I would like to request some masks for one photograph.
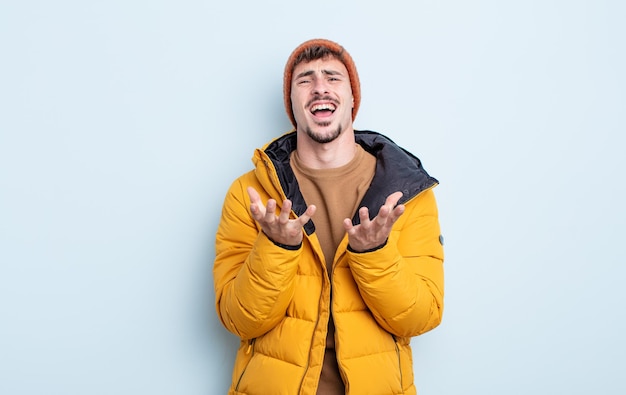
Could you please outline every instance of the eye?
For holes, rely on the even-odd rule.
[[[306,79],[302,79],[298,81],[297,80],[297,85],[304,85],[310,83],[310,80]]]

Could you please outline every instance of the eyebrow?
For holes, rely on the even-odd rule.
[[[316,72],[313,70],[309,70],[301,73],[296,76],[295,79],[297,79],[313,75]],[[325,75],[343,75],[341,72],[333,70],[327,70],[325,69],[320,72]]]

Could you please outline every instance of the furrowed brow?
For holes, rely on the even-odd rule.
[[[308,70],[303,72],[296,75],[294,79],[297,79],[310,76],[315,74],[315,70]],[[340,72],[335,70],[329,70],[325,69],[321,71],[322,74],[327,75],[337,75],[342,76],[344,75]]]
[[[294,79],[298,79],[300,78],[309,76],[314,74],[314,72],[313,70],[309,70],[298,74],[299,75],[296,75]]]

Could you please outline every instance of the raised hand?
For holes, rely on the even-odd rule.
[[[349,218],[344,219],[344,227],[347,232],[350,246],[354,251],[361,252],[369,250],[383,245],[387,239],[391,231],[392,226],[405,211],[405,205],[396,205],[402,196],[402,192],[398,191],[388,196],[384,204],[380,209],[377,216],[371,220],[369,218],[369,210],[366,206],[359,209],[360,224],[355,226]]]
[[[282,203],[279,215],[276,215],[277,202],[273,199],[267,200],[267,206],[263,203],[259,194],[253,187],[248,187],[247,191],[251,201],[250,210],[253,218],[260,224],[263,231],[270,239],[276,243],[292,246],[300,245],[303,238],[302,227],[309,221],[316,211],[316,207],[313,205],[308,206],[304,214],[297,218],[293,219],[289,219],[292,206],[292,202],[286,198]]]

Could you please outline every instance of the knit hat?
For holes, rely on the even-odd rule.
[[[353,60],[347,51],[340,45],[334,42],[324,39],[313,39],[303,43],[292,52],[285,66],[283,86],[284,98],[284,102],[287,113],[293,125],[296,126],[296,121],[292,110],[291,91],[292,75],[297,62],[307,61],[316,59],[298,59],[304,52],[313,50],[311,54],[319,53],[322,51],[315,51],[315,48],[326,48],[333,55],[344,64],[348,72],[354,101],[352,112],[352,119],[355,119],[360,103],[360,83],[356,67]]]

